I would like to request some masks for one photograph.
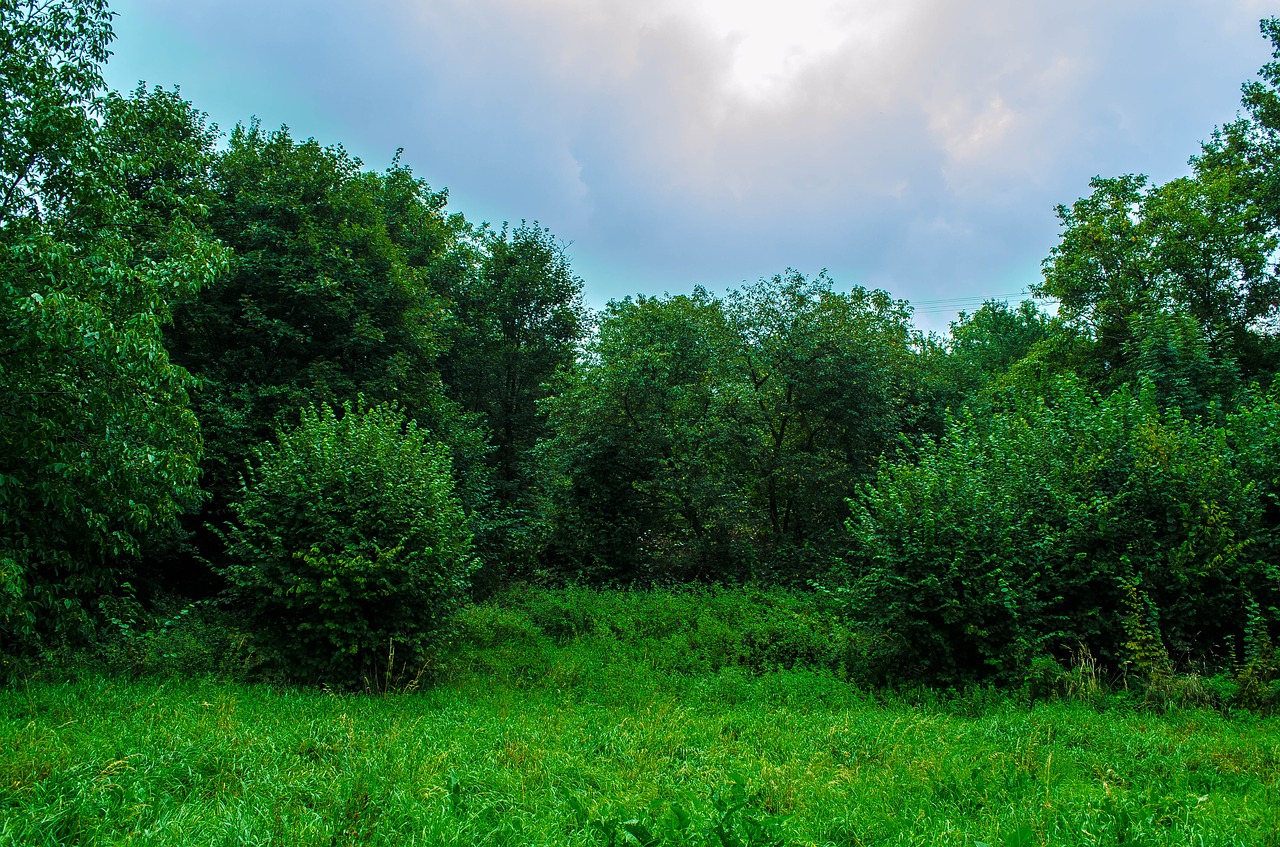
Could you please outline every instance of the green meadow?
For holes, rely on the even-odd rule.
[[[856,682],[857,641],[811,598],[737,589],[669,592],[519,591],[463,611],[449,658],[425,672],[370,684],[382,693],[347,694],[221,679],[199,673],[155,676],[146,663],[201,647],[199,620],[146,650],[117,651],[74,679],[33,681],[0,694],[0,845],[283,845],[1098,845],[1280,845],[1280,718],[1130,697],[1119,680],[1047,691],[869,691]]]

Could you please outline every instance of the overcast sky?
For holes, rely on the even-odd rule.
[[[256,114],[268,128],[287,123],[297,137],[342,144],[374,170],[385,168],[398,146],[417,175],[450,192],[450,206],[475,220],[539,220],[565,242],[592,307],[631,293],[686,292],[699,283],[717,291],[794,267],[811,276],[825,267],[841,286],[880,287],[917,305],[917,324],[942,330],[962,298],[1012,294],[1033,283],[1058,231],[1053,207],[1084,194],[1090,176],[1142,171],[1160,182],[1182,174],[1199,141],[1238,112],[1240,86],[1270,57],[1257,20],[1278,10],[1252,0],[682,0],[115,0],[117,41],[107,77],[114,88],[131,89],[138,81],[175,86],[225,130]]]

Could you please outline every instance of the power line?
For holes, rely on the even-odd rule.
[[[1038,305],[1048,305],[1058,303],[1057,298],[1033,295],[1028,289],[1013,293],[989,295],[970,295],[961,297],[908,301],[913,308],[913,313],[922,315],[941,314],[978,309],[990,302],[1008,302],[1016,298],[1020,301],[1029,300]]]

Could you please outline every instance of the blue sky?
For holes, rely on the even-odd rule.
[[[1280,11],[1253,0],[798,0],[774,3],[724,0],[389,0],[117,0],[115,56],[107,70],[112,88],[131,89],[138,81],[175,86],[225,130],[251,116],[325,143],[339,143],[378,170],[403,146],[403,160],[472,220],[538,220],[564,241],[592,307],[631,293],[685,292],[700,284],[717,291],[792,267],[811,275],[826,268],[839,284],[878,287],[917,304],[917,325],[943,330],[963,299],[1014,293],[1033,283],[1058,231],[1053,208],[1085,193],[1090,176],[1143,171],[1159,182],[1182,174],[1199,141],[1237,113],[1240,87],[1270,57],[1257,20]]]

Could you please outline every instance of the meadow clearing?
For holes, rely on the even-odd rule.
[[[73,680],[36,681],[0,692],[0,845],[134,844],[139,845],[602,845],[606,844],[811,845],[1280,845],[1280,719],[1189,705],[1146,703],[1119,690],[1082,686],[1040,697],[1009,691],[869,691],[849,680],[848,656],[857,646],[810,598],[729,589],[694,592],[522,591],[464,611],[451,657],[417,682],[402,676],[377,695],[307,690],[202,675],[88,670]],[[182,636],[174,636],[163,649],[182,650]]]

